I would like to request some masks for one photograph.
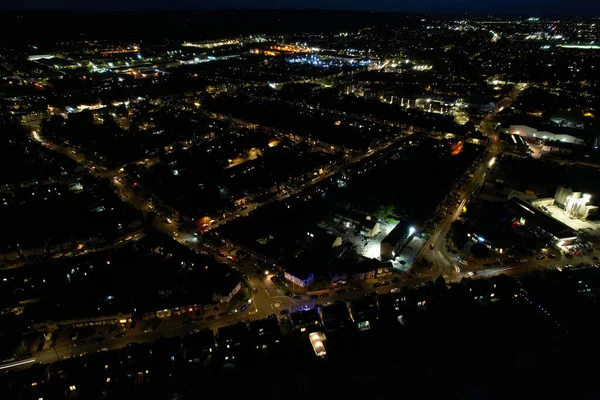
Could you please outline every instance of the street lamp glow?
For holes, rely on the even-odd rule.
[[[416,231],[416,230],[412,225],[410,228],[409,226],[408,235],[409,237],[413,235]]]

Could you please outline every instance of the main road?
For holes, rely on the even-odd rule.
[[[480,125],[480,130],[488,139],[485,155],[470,179],[458,197],[458,207],[440,223],[425,245],[418,257],[426,256],[432,259],[440,274],[442,274],[446,280],[453,280],[462,278],[466,274],[460,274],[455,267],[457,265],[456,257],[446,250],[446,234],[449,232],[451,224],[458,219],[464,207],[478,187],[478,185],[483,185],[488,169],[493,167],[496,158],[501,152],[502,146],[496,132],[496,123],[497,114],[512,104],[523,90],[528,86],[525,84],[517,84],[508,96],[502,99],[496,106],[482,121]]]

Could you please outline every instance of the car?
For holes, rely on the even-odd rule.
[[[595,255],[595,256],[592,257],[593,260],[600,260],[600,257],[599,257]]]
[[[292,297],[293,297],[293,294],[291,292],[287,291],[285,292],[285,296]]]
[[[537,261],[538,260],[542,260],[545,259],[545,256],[543,255],[540,255],[536,256]]]
[[[381,282],[377,282],[372,285],[373,288],[377,288],[383,285],[382,284]]]
[[[236,309],[231,310],[228,314],[229,315],[233,315],[239,312],[238,311],[237,309]]]
[[[329,293],[325,293],[323,294],[322,294],[318,297],[325,298],[329,297]]]
[[[240,311],[241,312],[245,311],[249,306],[248,304],[245,304],[241,306]]]
[[[204,320],[209,321],[213,321],[217,318],[216,317],[215,315],[211,315],[205,318],[207,319]]]
[[[469,276],[473,276],[477,274],[476,273],[471,271],[469,272],[468,273]]]
[[[303,299],[302,298],[302,296],[300,295],[294,295],[293,298],[299,300]]]
[[[334,292],[338,295],[345,293],[344,292],[346,291],[343,289],[339,289]]]
[[[397,283],[399,282],[399,278],[397,277],[395,277],[391,279],[391,283]]]
[[[392,288],[390,292],[391,293],[396,293],[401,291],[401,288]]]
[[[381,286],[386,286],[390,285],[390,281],[383,281],[382,283],[381,281]]]
[[[266,317],[269,319],[271,319],[276,318],[276,314],[270,314]]]
[[[488,268],[492,266],[492,264],[490,263],[486,263],[485,262],[484,267]]]
[[[120,333],[115,336],[116,339],[119,339],[124,337],[127,335],[123,332]]]
[[[318,298],[318,295],[310,295],[310,299],[312,299],[313,300]]]
[[[518,261],[521,263],[526,263],[529,261],[525,258],[522,259]]]
[[[557,257],[556,255],[552,254],[548,254],[547,258],[548,257],[550,259],[556,259]]]
[[[289,314],[289,310],[287,309],[285,309],[279,312],[281,313],[278,314],[282,315],[286,315]]]

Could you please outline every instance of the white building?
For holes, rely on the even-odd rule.
[[[564,133],[556,133],[546,130],[538,130],[537,128],[526,125],[510,125],[508,134],[514,134],[530,138],[541,140],[549,140],[575,144],[582,145],[586,142],[582,139],[572,135]]]

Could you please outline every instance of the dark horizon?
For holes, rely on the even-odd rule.
[[[139,3],[135,0],[124,1],[109,0],[99,4],[85,4],[59,0],[50,5],[44,0],[26,0],[19,4],[7,4],[0,6],[0,10],[11,12],[43,13],[48,12],[152,12],[226,12],[237,11],[266,12],[317,11],[346,12],[453,15],[461,14],[468,15],[557,17],[555,16],[590,17],[600,14],[600,3],[592,3],[587,0],[572,0],[567,6],[563,0],[553,0],[549,1],[535,0],[501,2],[497,1],[484,3],[474,0],[460,0],[454,1],[428,0],[424,2],[398,5],[389,4],[388,0],[380,0],[365,6],[358,0],[341,4],[336,0],[319,1],[315,0],[304,1],[299,4],[293,1],[287,6],[283,6],[277,1],[229,1],[224,6],[222,1],[214,5],[212,1],[192,0],[195,4],[171,2],[164,4],[163,0],[155,0]]]

